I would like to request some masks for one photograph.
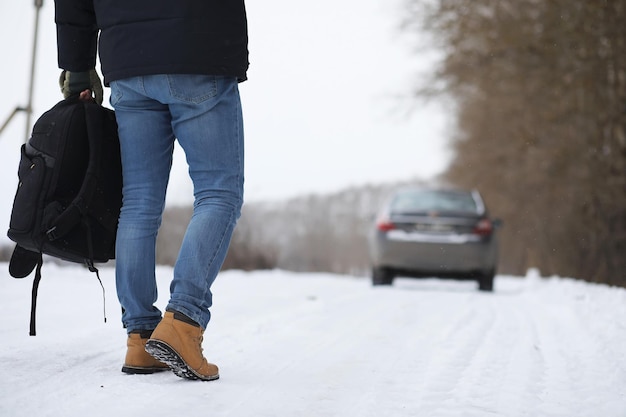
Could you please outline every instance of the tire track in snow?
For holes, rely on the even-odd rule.
[[[545,289],[533,295],[532,305],[541,307],[529,311],[529,316],[533,318],[537,326],[540,337],[540,349],[546,360],[547,368],[545,389],[541,397],[541,405],[538,409],[541,415],[562,415],[566,412],[573,416],[605,415],[610,416],[615,415],[615,409],[622,409],[622,415],[626,415],[626,391],[620,403],[616,401],[607,402],[602,394],[611,392],[614,387],[624,384],[624,372],[615,368],[615,364],[603,354],[602,340],[605,336],[592,330],[592,327],[585,325],[585,317],[579,317],[578,311],[574,310],[571,303],[550,304],[556,294],[544,294]],[[611,359],[616,358],[610,354]]]
[[[245,408],[249,410],[251,398],[266,398],[271,405],[273,400],[281,402],[281,407],[296,412],[302,407],[312,407],[316,412],[312,415],[323,415],[333,409],[333,415],[378,415],[391,410],[379,410],[376,399],[378,391],[386,397],[384,403],[388,405],[390,396],[396,396],[399,410],[415,409],[416,403],[413,398],[423,378],[424,358],[420,350],[429,344],[429,328],[446,329],[451,327],[446,316],[432,315],[433,304],[421,292],[392,289],[372,289],[368,283],[362,283],[357,287],[351,282],[350,292],[340,297],[326,298],[322,295],[306,313],[301,305],[299,313],[282,318],[280,335],[275,335],[265,326],[269,333],[262,336],[254,356],[273,364],[273,369],[267,368],[263,371],[273,376],[271,385],[255,386],[241,398],[241,403],[231,409],[228,415],[237,415]],[[302,381],[299,399],[283,399],[280,388],[281,378],[291,380],[295,372]],[[275,344],[294,353],[291,358],[274,358]],[[255,413],[262,415],[266,405],[256,404]],[[324,386],[311,386],[307,381],[324,381]],[[240,375],[242,380],[249,380],[252,375]],[[403,323],[399,328],[389,323]],[[257,318],[255,325],[266,320]],[[232,367],[240,368],[246,365],[242,363]],[[264,368],[264,365],[252,365],[256,368]],[[270,322],[277,316],[272,312]],[[387,308],[391,303],[395,308]]]
[[[434,416],[441,415],[447,415],[451,409],[458,409],[460,399],[458,395],[467,389],[463,377],[479,355],[488,336],[493,330],[493,309],[488,308],[484,305],[477,305],[469,297],[463,305],[455,305],[453,310],[455,321],[449,332],[442,334],[443,338],[432,345],[432,349],[428,354],[429,359],[425,371],[426,378],[420,388],[419,413],[428,412]]]
[[[469,360],[469,364],[460,377],[460,383],[453,396],[468,409],[468,415],[481,415],[536,416],[533,406],[542,390],[545,367],[543,359],[536,349],[537,337],[534,324],[526,318],[525,307],[514,298],[494,294],[490,299],[475,300],[484,304],[483,309],[490,315],[487,319],[492,320],[493,324],[485,334],[482,343]]]
[[[250,411],[254,409],[254,415],[272,415],[278,402],[287,414],[289,410],[297,413],[306,403],[314,403],[317,410],[334,405],[332,392],[341,386],[332,382],[340,370],[335,369],[333,373],[327,370],[327,361],[319,357],[326,355],[347,336],[346,329],[356,328],[335,317],[354,317],[352,313],[340,312],[353,305],[361,295],[361,291],[354,291],[355,282],[348,282],[348,286],[352,290],[340,296],[327,297],[317,291],[283,295],[290,298],[288,303],[275,302],[269,311],[250,319],[243,326],[252,333],[252,339],[243,341],[230,339],[221,340],[227,345],[216,346],[215,350],[237,352],[222,360],[224,367],[231,368],[230,377],[224,377],[221,386],[228,378],[243,386],[239,403],[227,405],[228,412],[223,415],[250,415]],[[294,389],[290,386],[282,386],[295,378],[303,382],[297,390],[299,398],[285,398],[283,393]],[[312,386],[309,381],[318,380],[320,372],[328,372],[324,379],[329,382],[324,387]],[[367,321],[373,313],[364,312],[358,322]],[[281,353],[286,350],[293,353],[287,357]],[[324,322],[319,316],[330,318]],[[259,384],[259,377],[266,383]],[[294,297],[299,301],[293,304]],[[222,329],[220,333],[228,330]]]

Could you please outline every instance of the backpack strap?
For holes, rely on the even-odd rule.
[[[103,308],[104,320],[106,324],[106,303],[104,287],[100,278],[98,269],[94,265],[94,259],[93,240],[91,228],[86,216],[87,210],[94,199],[97,186],[97,176],[100,171],[100,161],[99,157],[104,139],[104,118],[102,108],[97,104],[89,102],[80,102],[84,107],[86,122],[89,151],[89,159],[83,183],[76,197],[54,222],[52,227],[46,231],[47,238],[52,241],[58,239],[71,231],[77,224],[82,223],[86,233],[88,256],[85,260],[85,264],[91,272],[95,273],[103,292]]]
[[[87,239],[89,259],[86,260],[85,263],[90,272],[95,273],[98,280],[101,286],[103,295],[103,312],[104,322],[107,323],[106,312],[106,299],[105,290],[103,284],[99,275],[99,270],[95,267],[93,259],[94,259],[93,252],[93,239],[91,231],[91,227],[88,222],[86,218],[83,218],[83,222],[87,235]]]
[[[39,253],[39,257],[36,268],[35,277],[33,283],[31,297],[31,304],[30,327],[30,336],[36,336],[36,309],[38,289],[41,278],[41,270],[43,262],[41,253]]]
[[[69,205],[55,220],[50,228],[45,232],[50,242],[60,238],[68,233],[79,223],[80,223],[93,199],[96,191],[97,176],[100,162],[98,155],[100,154],[104,138],[103,127],[104,122],[102,110],[98,104],[87,102],[79,102],[84,106],[87,131],[87,137],[89,148],[89,159],[84,181],[79,191],[74,199]]]

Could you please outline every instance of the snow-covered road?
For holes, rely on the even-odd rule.
[[[46,263],[39,293],[37,337],[28,337],[28,326],[31,278],[19,282],[4,272],[0,284],[0,416],[229,416],[233,417],[354,416],[502,416],[625,417],[626,413],[626,290],[562,279],[541,279],[533,272],[522,278],[497,276],[495,294],[479,293],[473,283],[400,279],[390,288],[371,287],[368,280],[327,274],[298,274],[281,271],[251,272],[227,271],[216,280],[213,319],[205,335],[205,355],[220,366],[221,380],[205,383],[182,380],[169,373],[132,377],[119,372],[125,352],[125,335],[119,324],[119,309],[115,295],[112,268],[100,270],[106,290],[108,323],[103,324],[101,290],[94,276],[79,267],[62,268]],[[158,268],[162,307],[166,301],[170,268]]]

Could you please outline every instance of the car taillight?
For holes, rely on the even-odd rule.
[[[481,219],[475,226],[473,230],[473,233],[477,235],[484,236],[488,236],[492,234],[493,232],[493,226],[492,222],[488,219]]]
[[[384,232],[389,231],[395,229],[395,224],[391,222],[387,219],[381,219],[377,222],[376,226],[379,231],[383,231]]]

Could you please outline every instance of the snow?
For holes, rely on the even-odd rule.
[[[119,323],[120,313],[115,294],[113,268],[100,268],[105,291],[108,322],[104,324],[102,291],[94,275],[79,266],[62,267],[47,261],[39,291],[37,337],[28,337],[31,279],[17,280],[6,275],[0,282],[0,304],[4,309],[0,324],[0,416],[231,416],[235,417],[330,416],[568,416],[626,416],[626,290],[555,277],[542,280],[535,270],[523,277],[497,276],[495,294],[478,293],[473,282],[398,279],[391,288],[371,287],[366,278],[280,271],[247,272],[224,271],[214,285],[213,318],[205,334],[205,355],[220,366],[221,379],[213,382],[186,381],[168,372],[151,375],[126,375],[120,372],[125,352],[125,333]],[[166,304],[171,268],[159,266],[160,308]]]

